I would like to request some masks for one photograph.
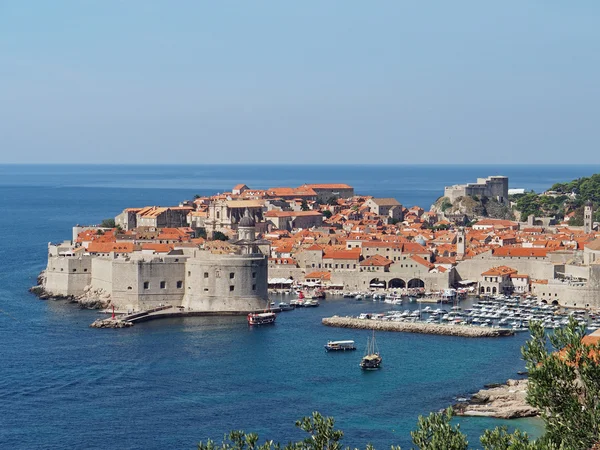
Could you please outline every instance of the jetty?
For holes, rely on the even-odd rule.
[[[417,333],[467,337],[492,337],[511,336],[515,333],[511,329],[483,327],[476,327],[465,325],[434,324],[421,322],[407,322],[385,321],[369,319],[361,319],[349,317],[344,317],[334,316],[327,318],[323,318],[322,323],[327,326],[346,328],[363,329],[382,331],[387,331]]]

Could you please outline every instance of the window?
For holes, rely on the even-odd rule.
[[[145,290],[149,289],[149,282],[147,281],[143,283],[143,287]]]
[[[191,271],[188,271],[188,276],[191,276]]]
[[[235,287],[236,286],[229,286],[230,293],[231,292],[233,292]]]
[[[161,281],[160,284],[160,288],[162,289],[166,289],[166,283],[165,281]]]
[[[253,284],[252,286],[252,290],[255,291],[256,289],[256,284]]]
[[[130,286],[127,287],[128,290],[132,290],[132,287]]]
[[[229,275],[230,280],[231,279],[234,279],[235,275],[234,271],[233,273],[232,271]]]
[[[89,270],[86,268],[84,268],[84,272],[87,272]]]
[[[209,277],[209,273],[208,272],[204,272],[204,277],[205,279]]]
[[[204,291],[207,292],[210,290],[208,288],[204,288]]]
[[[74,272],[76,272],[78,270],[74,268],[73,271]]]
[[[183,285],[183,281],[177,281],[176,286],[179,289],[181,289]]]

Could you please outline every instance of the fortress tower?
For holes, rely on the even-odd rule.
[[[593,224],[593,206],[591,201],[589,201],[585,204],[584,209],[584,232],[587,233],[591,233]]]

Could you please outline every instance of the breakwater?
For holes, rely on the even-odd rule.
[[[468,337],[491,337],[510,336],[514,334],[513,330],[499,328],[477,327],[458,325],[433,324],[418,322],[407,322],[385,321],[334,316],[327,318],[323,318],[322,323],[327,326],[346,328],[365,329],[380,331],[388,331],[418,333]]]

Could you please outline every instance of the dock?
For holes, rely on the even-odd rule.
[[[158,307],[129,314],[118,314],[115,319],[109,318],[99,319],[89,326],[96,328],[124,328],[139,323],[162,319],[173,318],[204,317],[211,316],[245,316],[249,313],[257,313],[264,312],[264,310],[250,311],[207,311],[187,310],[169,305]],[[277,313],[281,312],[281,308],[272,308],[268,310]]]
[[[466,337],[493,337],[510,336],[514,335],[513,330],[502,328],[478,327],[470,326],[466,325],[434,324],[419,322],[407,322],[385,321],[369,319],[361,319],[349,317],[344,317],[334,316],[327,318],[323,318],[322,323],[327,326],[346,328],[362,329],[382,331],[404,332]]]

